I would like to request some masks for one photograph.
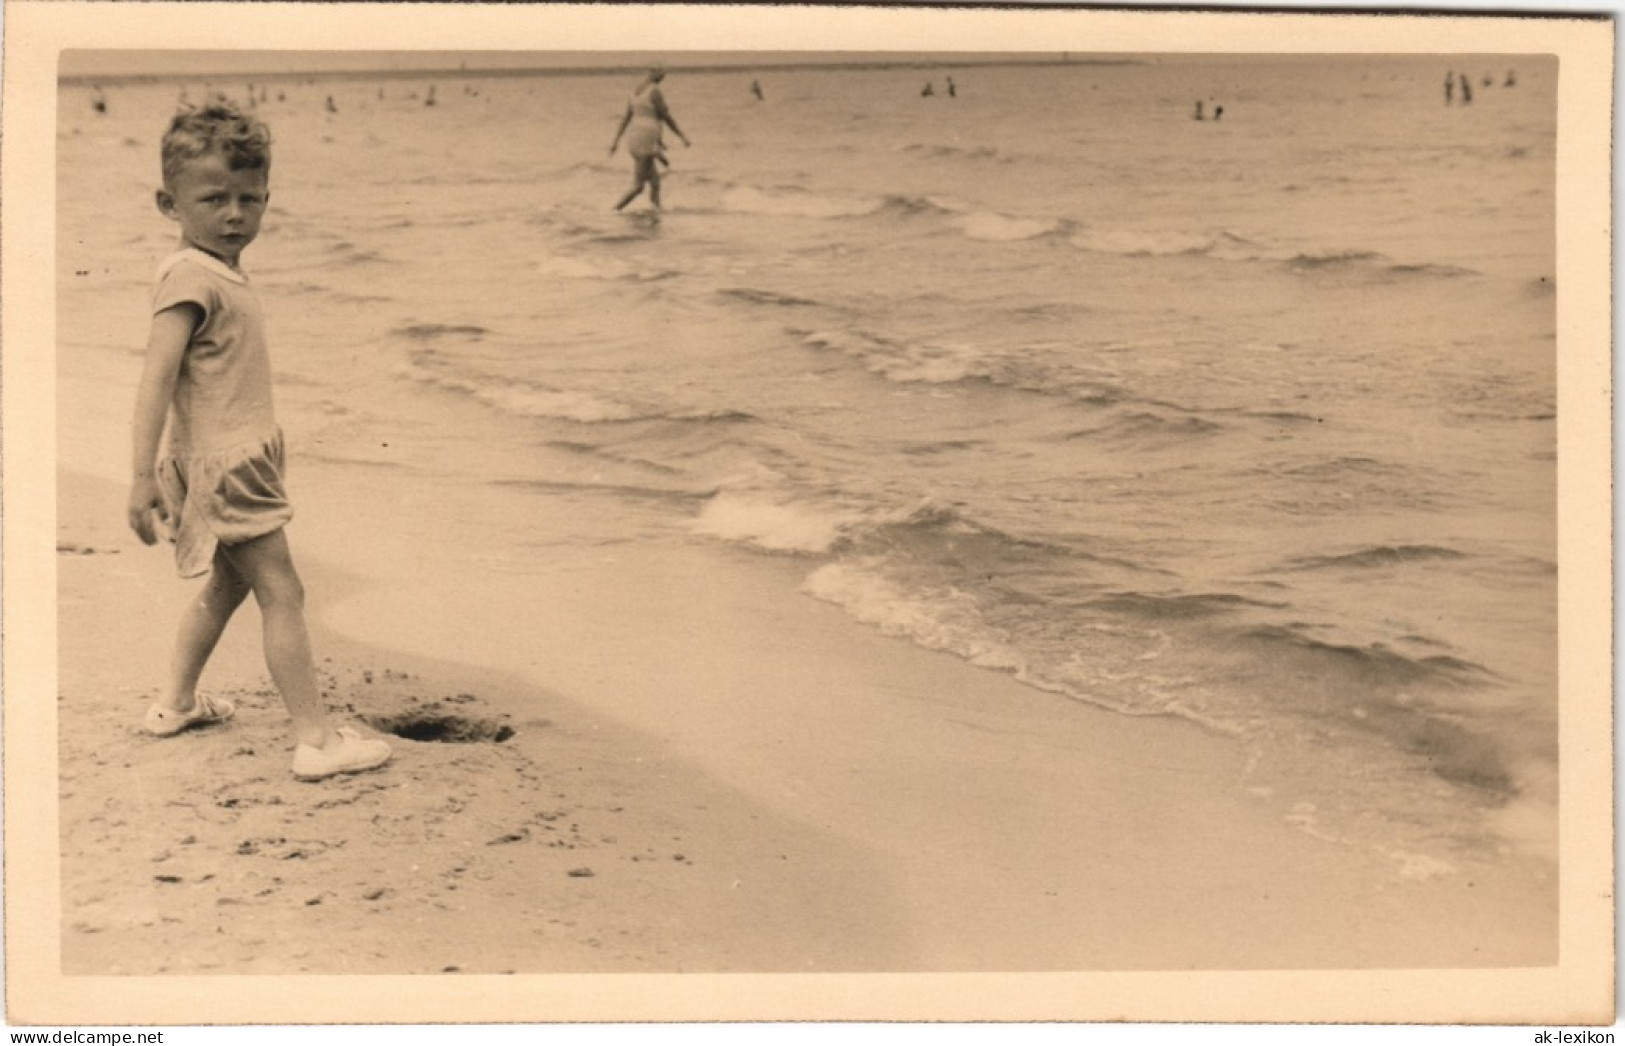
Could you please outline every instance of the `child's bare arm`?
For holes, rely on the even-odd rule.
[[[128,507],[129,524],[144,543],[150,545],[158,540],[153,518],[167,519],[156,478],[155,469],[159,445],[184,352],[201,317],[201,310],[195,305],[181,304],[162,311],[154,317],[150,332],[145,365],[137,396],[133,425],[132,486]]]

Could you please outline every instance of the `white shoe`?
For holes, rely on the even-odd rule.
[[[370,770],[382,766],[392,755],[389,745],[381,740],[363,738],[352,728],[339,728],[340,742],[322,749],[302,744],[296,747],[293,763],[293,775],[300,780],[313,781],[340,774]]]
[[[193,708],[186,712],[179,712],[164,705],[155,703],[147,710],[143,725],[147,732],[158,737],[170,737],[192,727],[222,722],[232,717],[235,710],[232,702],[223,698],[215,698],[200,693],[195,695]]]

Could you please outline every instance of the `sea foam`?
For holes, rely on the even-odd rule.
[[[812,554],[825,553],[838,544],[854,518],[839,512],[805,504],[789,504],[743,493],[724,491],[708,502],[692,526],[695,532],[728,541],[748,544],[767,551]]]
[[[1021,674],[1025,663],[1019,653],[986,624],[972,597],[949,586],[933,591],[913,590],[888,580],[879,557],[866,557],[854,560],[832,562],[817,569],[804,581],[803,590],[816,598],[835,604],[859,621],[877,627],[885,634],[909,639],[926,648],[956,654],[975,665]]]

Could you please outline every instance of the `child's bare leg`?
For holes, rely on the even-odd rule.
[[[329,723],[319,692],[304,614],[304,590],[293,564],[285,533],[280,530],[230,547],[226,552],[237,572],[251,587],[262,614],[266,664],[290,714],[298,743],[322,749],[341,740]]]
[[[196,703],[196,689],[203,670],[227,624],[250,590],[249,585],[232,564],[222,548],[217,548],[211,571],[198,597],[190,606],[182,619],[172,660],[170,685],[164,702],[170,709],[182,713],[190,712]]]

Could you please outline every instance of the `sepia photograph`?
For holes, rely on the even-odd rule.
[[[699,8],[405,10],[178,4],[167,36],[107,4],[8,6],[5,224],[7,853],[33,828],[27,868],[7,863],[10,1022],[203,1024],[650,1020],[1193,1020],[1608,1024],[1613,1022],[1609,488],[1609,19],[914,10]],[[256,985],[239,1000],[194,981]]]

